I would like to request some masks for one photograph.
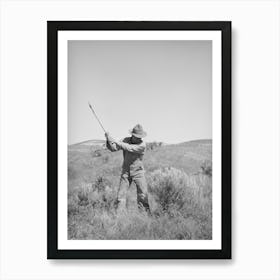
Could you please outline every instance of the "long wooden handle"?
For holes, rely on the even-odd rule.
[[[102,128],[104,132],[105,134],[106,132],[101,122],[93,109],[90,103],[88,102],[90,108],[93,114],[99,123]]]

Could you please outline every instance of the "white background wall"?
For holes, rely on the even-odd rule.
[[[0,279],[6,279],[280,279],[279,258],[280,247],[279,240],[279,102],[279,24],[280,2],[267,1],[129,1],[125,2],[63,1],[0,1],[1,83],[1,184]],[[232,100],[233,114],[233,145],[232,149],[233,163],[232,175],[233,225],[233,260],[210,260],[136,261],[115,261],[71,260],[51,261],[46,259],[46,195],[47,191],[46,154],[46,92],[46,20],[232,20],[233,28],[233,96]]]

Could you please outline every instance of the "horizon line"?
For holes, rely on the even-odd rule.
[[[150,141],[145,143],[151,143],[155,142],[160,143],[160,142],[164,144],[171,145],[181,144],[183,143],[197,141],[207,140],[211,140],[212,142],[212,138],[197,138],[199,139],[194,139],[181,142],[172,143],[168,143],[163,141]],[[93,141],[104,142],[105,144],[106,140],[100,139],[88,139],[90,140],[85,140],[83,141],[70,144],[67,145],[69,146],[76,145],[80,145],[87,142]]]

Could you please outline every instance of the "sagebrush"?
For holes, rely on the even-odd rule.
[[[92,148],[79,153],[71,151],[69,155],[68,168],[69,189],[68,194],[68,239],[212,239],[212,179],[211,146],[207,141],[207,145],[203,143],[198,145],[193,143],[185,146],[172,145],[168,146],[156,145],[148,151],[144,161],[149,193],[149,199],[152,215],[148,215],[145,211],[138,211],[135,192],[136,188],[132,185],[128,192],[127,203],[127,211],[116,213],[116,199],[119,180],[121,160],[121,153],[109,153],[98,149],[100,155],[96,156]],[[175,155],[180,155],[176,161],[171,158]],[[159,158],[166,158],[160,162]]]

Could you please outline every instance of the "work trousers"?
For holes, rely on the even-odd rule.
[[[137,200],[138,208],[140,209],[144,209],[149,213],[150,213],[150,209],[148,200],[147,185],[144,174],[145,173],[141,173],[130,176],[126,173],[121,174],[120,182],[117,196],[118,200],[118,210],[122,210],[126,209],[126,203],[127,193],[129,186],[133,183],[135,184],[137,192]]]

